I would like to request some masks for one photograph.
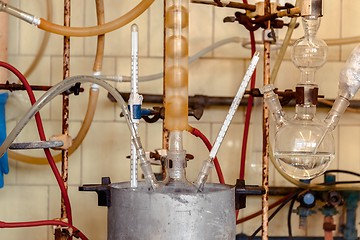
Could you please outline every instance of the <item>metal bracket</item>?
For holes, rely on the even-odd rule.
[[[245,180],[242,180],[238,179],[236,183],[235,192],[235,209],[237,210],[242,209],[246,207],[246,196],[249,195],[261,195],[265,193],[265,191],[263,188],[256,185],[245,185]]]
[[[33,149],[41,149],[52,148],[61,147],[65,144],[61,141],[36,141],[32,142],[16,143],[12,143],[9,148],[10,149],[14,150]]]
[[[86,184],[82,186],[79,187],[79,191],[95,191],[98,195],[98,206],[105,206],[110,207],[111,205],[111,197],[110,184],[111,182],[109,177],[102,177],[102,183],[100,184]]]

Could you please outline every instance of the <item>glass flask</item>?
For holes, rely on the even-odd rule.
[[[292,49],[292,60],[295,66],[300,70],[301,74],[300,80],[296,87],[296,105],[295,114],[292,119],[287,119],[282,109],[277,96],[273,91],[273,87],[269,85],[264,87],[264,99],[274,117],[277,128],[275,135],[274,150],[274,156],[279,167],[288,175],[296,179],[304,180],[313,178],[323,173],[334,159],[335,149],[334,139],[326,124],[316,118],[316,108],[318,93],[318,86],[315,82],[315,72],[326,62],[327,52],[327,44],[322,40],[317,38],[316,35],[320,22],[320,18],[310,16],[302,18],[305,35],[296,41]]]
[[[315,117],[316,106],[296,106],[296,113],[293,119],[284,122],[277,130],[275,138],[274,156],[279,166],[285,173],[294,178],[299,179],[311,179],[323,173],[334,158],[335,150],[334,140],[332,135],[332,131],[327,131],[326,125]]]
[[[273,85],[266,85],[262,90],[264,94],[264,100],[273,116],[276,124],[276,130],[273,151],[277,163],[284,173],[296,179],[311,179],[323,173],[327,168],[333,159],[335,154],[335,148],[334,139],[326,124],[316,118],[316,106],[311,104],[297,104],[294,117],[291,119],[286,118],[285,114],[280,104],[278,97],[273,91]]]

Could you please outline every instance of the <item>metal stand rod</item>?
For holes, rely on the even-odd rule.
[[[268,201],[269,183],[269,123],[269,113],[268,109],[264,103],[263,108],[263,147],[262,170],[262,186],[265,192],[262,196],[262,207],[263,211],[262,218],[262,240],[268,240],[268,215],[269,205]],[[264,71],[263,80],[265,86],[270,83],[270,41],[264,41]],[[270,0],[264,0],[264,11],[265,15],[270,14],[270,6],[271,8]],[[267,23],[267,29],[270,29],[270,20]]]
[[[64,36],[63,45],[63,79],[70,77],[70,37]],[[69,123],[69,96],[63,93],[62,102],[62,134],[68,135]],[[62,156],[61,169],[62,177],[66,190],[68,187],[68,150],[62,150]],[[71,10],[71,0],[64,0],[64,26],[70,26]],[[56,229],[55,234],[55,239],[65,240],[73,238],[70,237],[59,229]],[[66,219],[67,217],[65,205],[62,197],[61,199],[61,219]]]

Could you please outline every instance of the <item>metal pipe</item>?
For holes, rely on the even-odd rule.
[[[192,95],[194,96],[189,96],[188,102],[190,107],[194,107],[199,106],[203,107],[222,106],[228,106],[232,104],[233,97],[219,96],[197,95]],[[163,103],[163,95],[157,94],[142,94],[143,98],[143,103]],[[318,99],[317,108],[330,108],[335,100],[333,99]],[[289,100],[282,98],[280,100],[282,107],[294,107],[296,104],[294,99]],[[360,100],[349,100],[350,104],[349,107],[355,110],[360,108]],[[254,94],[252,91],[245,91],[245,95],[251,95],[254,97],[262,97],[262,94],[257,95],[257,93]],[[120,92],[125,101],[128,101],[130,93],[124,92]],[[244,97],[241,102],[239,106],[247,106],[248,97]],[[0,83],[0,89],[23,90],[21,89],[15,89],[4,87]],[[115,99],[111,95],[107,95],[110,101],[115,102]],[[283,95],[287,97],[287,93],[276,92],[279,96]],[[32,90],[38,90],[37,88]]]
[[[5,2],[7,1],[0,1],[0,10],[1,12],[5,12],[24,21],[34,25],[37,26],[40,24],[40,19],[32,15],[14,7],[10,6]]]
[[[63,44],[63,79],[70,77],[70,37],[64,35]],[[69,97],[67,94],[63,94],[62,99],[62,134],[67,135],[69,134]],[[69,154],[68,150],[62,150],[62,160],[61,165],[62,177],[66,190],[68,187],[68,160]],[[71,13],[71,0],[64,0],[64,26],[70,27]],[[65,210],[65,206],[62,198],[61,209],[61,219],[66,219],[67,217]],[[61,234],[60,239],[63,240],[69,239],[67,234]]]
[[[262,126],[263,130],[263,146],[262,169],[262,186],[265,192],[262,196],[262,207],[263,211],[262,218],[262,240],[268,240],[268,225],[269,221],[268,220],[269,216],[268,215],[269,205],[268,201],[269,189],[269,176],[268,178],[269,172],[269,111],[266,105],[263,103],[263,122]],[[264,85],[268,85],[270,82],[270,53],[271,41],[265,41],[264,37],[264,54],[263,81]],[[265,16],[271,14],[271,5],[270,0],[264,0],[264,12]],[[265,34],[267,30],[270,30],[270,26],[271,22],[267,21],[266,23],[267,27],[264,31]]]
[[[358,205],[359,199],[359,193],[357,192],[351,192],[347,194],[346,194],[345,198],[346,218],[346,223],[343,230],[344,239],[347,240],[354,240],[358,239],[357,235],[357,231],[356,224],[357,226],[356,219],[356,212]]]

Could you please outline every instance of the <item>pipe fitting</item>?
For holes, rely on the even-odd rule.
[[[5,12],[9,14],[33,25],[38,26],[40,23],[40,18],[34,16],[21,10],[11,6],[7,4],[2,1],[0,1],[0,11]]]
[[[300,6],[301,12],[301,16],[306,17],[315,17],[315,18],[324,16],[323,15],[322,12],[323,3],[322,5],[322,0],[302,0]]]

